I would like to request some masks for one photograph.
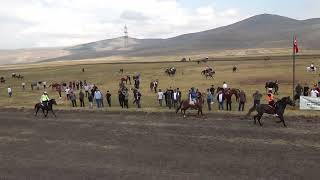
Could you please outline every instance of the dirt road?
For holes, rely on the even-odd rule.
[[[193,180],[216,179],[319,179],[320,173],[320,121],[315,118],[287,118],[288,128],[284,128],[271,117],[265,117],[263,127],[255,126],[251,119],[229,115],[213,114],[202,118],[194,117],[183,118],[176,114],[152,113],[65,112],[59,111],[57,120],[50,116],[47,120],[40,117],[35,118],[31,111],[11,110],[0,110],[0,180],[7,180],[101,180],[133,179],[142,180]]]

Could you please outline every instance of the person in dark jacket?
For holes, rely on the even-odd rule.
[[[84,101],[85,95],[82,90],[80,90],[79,95],[80,107],[85,107]]]
[[[111,95],[110,91],[107,91],[106,98],[107,102],[109,107],[111,107]]]
[[[244,107],[246,102],[246,95],[244,91],[242,89],[239,94],[239,106],[238,110],[240,111],[244,111]]]
[[[72,107],[77,107],[76,98],[76,96],[72,90],[70,94],[70,99],[72,103]]]
[[[227,111],[231,111],[232,109],[232,95],[230,91],[231,90],[227,90],[225,94],[226,103],[227,109]]]
[[[211,111],[212,110],[211,106],[213,102],[213,96],[210,90],[211,89],[207,89],[207,98],[208,110]]]

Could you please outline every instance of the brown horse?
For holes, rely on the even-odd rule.
[[[127,85],[128,81],[129,81],[130,86],[131,84],[131,79],[129,75],[128,75],[126,76],[125,76],[121,78],[120,83],[122,83],[126,82]]]
[[[202,109],[204,101],[202,97],[203,96],[199,96],[197,103],[193,104],[195,105],[191,104],[190,104],[189,100],[185,100],[181,102],[179,107],[177,108],[176,112],[177,114],[180,109],[181,109],[181,114],[183,111],[183,116],[186,117],[186,110],[190,108],[193,109],[198,110],[198,115],[200,115],[200,112],[202,116],[203,114],[203,113]]]
[[[234,88],[222,89],[224,88],[218,87],[217,90],[217,94],[219,91],[223,92],[224,95],[228,90],[230,90],[230,94],[231,96],[235,95],[236,99],[236,102],[240,101],[239,100],[240,89]]]

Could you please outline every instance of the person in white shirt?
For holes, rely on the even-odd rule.
[[[89,89],[90,89],[89,85],[85,84],[87,85],[84,85],[85,95],[85,97],[88,97],[89,93]]]
[[[70,88],[68,86],[65,90],[66,96],[67,96],[67,100],[69,100],[70,96]]]
[[[160,88],[157,94],[158,99],[160,107],[161,105],[162,107],[163,98],[164,94],[161,90]]]
[[[12,90],[10,86],[8,88],[8,93],[9,97],[12,97]]]
[[[226,82],[223,82],[223,88],[224,90],[228,88],[228,84],[227,86]]]
[[[178,103],[178,93],[176,89],[175,89],[173,93],[173,106],[176,107],[177,107]]]
[[[26,86],[25,82],[22,82],[21,86],[22,84],[22,89],[24,92],[25,88],[25,84]]]
[[[313,88],[310,93],[311,97],[314,97],[315,98],[319,96],[319,92],[314,88]]]

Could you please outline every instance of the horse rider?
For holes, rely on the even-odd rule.
[[[50,100],[50,99],[46,91],[44,91],[44,92],[40,99],[41,104],[45,107],[48,107],[48,103]]]
[[[273,96],[272,90],[269,90],[267,96],[268,105],[272,107],[273,109],[274,107],[275,112],[275,116],[278,116],[277,111],[277,109],[274,94]]]
[[[194,105],[197,103],[198,94],[195,90],[194,87],[192,87],[189,94],[189,104]]]
[[[313,61],[310,66],[310,68],[313,72],[315,69],[315,67]]]

